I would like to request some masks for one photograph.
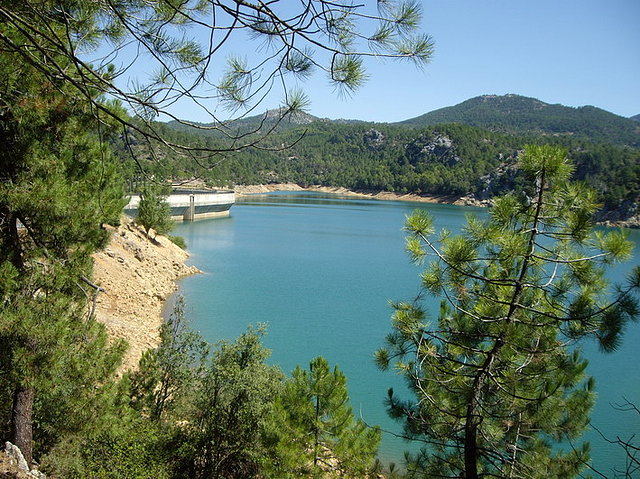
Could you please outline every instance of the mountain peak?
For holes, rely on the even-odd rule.
[[[640,147],[640,129],[635,121],[614,114],[593,106],[584,106],[577,108],[556,104],[549,104],[537,99],[514,94],[505,95],[484,95],[472,98],[454,106],[442,108],[401,122],[399,124],[416,127],[427,126],[442,123],[460,123],[500,132],[524,134],[532,133],[553,136],[572,136],[636,147]]]
[[[283,121],[298,125],[307,124],[317,120],[319,120],[319,118],[300,110],[291,111],[287,113],[286,108],[282,107],[268,110],[263,114],[248,118],[245,120],[253,119],[258,120],[262,118],[271,121],[276,121],[282,117],[283,117]]]

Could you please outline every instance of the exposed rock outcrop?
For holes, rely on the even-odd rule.
[[[636,201],[627,200],[622,203],[614,210],[602,210],[596,215],[596,219],[599,223],[610,226],[633,228],[640,228],[640,214],[638,202]]]
[[[7,441],[5,444],[4,452],[0,452],[0,479],[46,479],[45,475],[36,469],[30,469],[20,449],[12,443]]]
[[[429,163],[434,162],[452,166],[463,160],[456,154],[456,147],[452,139],[446,135],[434,131],[432,134],[424,135],[420,136],[406,146],[405,150],[411,164],[415,165],[421,162],[425,162]]]
[[[385,139],[385,135],[377,129],[372,128],[365,133],[362,139],[369,149],[375,150],[379,149],[384,145]]]

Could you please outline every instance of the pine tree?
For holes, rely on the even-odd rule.
[[[387,337],[387,347],[377,353],[378,364],[386,370],[393,363],[405,376],[416,399],[402,402],[390,389],[388,400],[390,414],[404,422],[406,435],[425,444],[424,450],[413,458],[407,468],[415,477],[479,477],[564,478],[576,476],[589,459],[588,443],[569,450],[553,447],[554,442],[577,440],[586,427],[594,400],[593,381],[585,375],[587,363],[580,355],[579,339],[596,337],[606,352],[616,348],[625,322],[636,317],[639,309],[630,294],[640,286],[640,271],[635,270],[625,286],[611,290],[605,276],[606,266],[629,257],[631,246],[621,231],[593,231],[591,218],[597,206],[594,193],[583,185],[568,183],[572,168],[563,149],[550,146],[527,146],[520,158],[520,166],[528,181],[524,194],[509,194],[495,201],[486,221],[471,217],[460,236],[452,236],[446,231],[434,239],[432,221],[424,211],[416,211],[407,221],[407,248],[415,262],[432,258],[422,275],[423,293],[443,298],[437,320],[428,319],[420,297],[412,303],[396,303],[393,318],[394,331]]]
[[[107,386],[107,378],[117,365],[122,346],[118,343],[108,347],[104,329],[95,323],[87,306],[96,290],[90,280],[92,267],[91,253],[106,243],[108,233],[103,224],[116,224],[124,204],[121,182],[99,129],[94,129],[93,117],[83,106],[67,96],[64,80],[54,83],[44,80],[29,64],[22,64],[9,54],[0,56],[0,142],[3,146],[0,152],[0,343],[2,347],[0,362],[0,388],[9,395],[2,400],[2,425],[8,424],[10,429],[2,434],[21,448],[27,460],[31,461],[35,414],[37,421],[36,435],[43,450],[50,446],[56,432],[82,427],[92,410],[90,403],[95,397],[93,386]],[[84,401],[86,406],[72,417],[67,417],[74,401]],[[9,29],[2,34],[14,33]]]
[[[291,379],[287,381],[282,392],[276,400],[274,413],[266,430],[267,441],[274,450],[274,456],[266,467],[272,477],[324,477],[327,471],[335,471],[342,477],[364,477],[372,469],[380,438],[380,431],[376,428],[370,428],[361,420],[355,420],[349,401],[345,375],[336,367],[331,371],[325,358],[319,357],[311,361],[308,371],[298,367],[293,371]]]
[[[364,5],[322,0],[293,2],[278,0],[265,3],[228,0],[122,0],[118,1],[70,0],[62,2],[14,2],[6,0],[0,3],[0,51],[13,58],[16,65],[30,64],[50,83],[65,81],[73,98],[97,113],[111,116],[132,143],[165,148],[184,154],[204,168],[214,154],[235,152],[259,144],[285,118],[299,112],[308,105],[308,99],[296,86],[316,71],[335,87],[349,94],[365,83],[367,77],[363,60],[369,57],[409,60],[423,66],[430,61],[434,46],[430,37],[418,31],[422,16],[421,4],[413,0],[388,0],[377,2],[377,12],[372,12]],[[155,121],[161,114],[191,129],[214,130],[229,141],[196,146],[169,141]],[[267,118],[248,135],[229,125],[228,115],[241,120],[267,97],[282,98],[282,107],[271,111],[270,118],[275,113],[275,126]],[[194,114],[202,116],[203,125],[176,117],[172,110],[176,102],[189,101]],[[242,59],[228,50],[239,42],[253,42],[261,54]],[[101,94],[126,104],[135,118],[106,109]]]
[[[175,225],[171,218],[171,210],[166,198],[159,193],[158,188],[150,187],[146,187],[142,193],[140,199],[136,221],[144,227],[147,237],[149,237],[150,230],[153,229],[156,234],[165,234],[171,231]]]

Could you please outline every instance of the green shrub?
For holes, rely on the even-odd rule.
[[[177,236],[169,235],[168,238],[170,241],[180,247],[181,249],[186,250],[187,248],[187,244],[184,238],[180,236]]]
[[[169,479],[170,470],[164,450],[165,443],[155,425],[143,420],[133,420],[134,424],[130,424],[118,430],[105,431],[95,436],[79,438],[69,441],[49,455],[43,465],[47,473],[57,477],[72,479]]]

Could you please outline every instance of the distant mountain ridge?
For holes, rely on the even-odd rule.
[[[593,106],[570,107],[559,104],[549,104],[537,99],[513,94],[505,95],[484,95],[472,98],[456,105],[435,110],[413,118],[390,124],[407,127],[420,128],[447,123],[458,123],[507,134],[562,137],[640,148],[640,114],[629,118],[623,117]],[[372,123],[360,120],[328,119],[297,111],[288,114],[276,124],[280,117],[281,109],[273,109],[261,114],[249,116],[227,123],[212,124],[192,123],[203,128],[195,128],[173,121],[166,124],[173,129],[206,135],[223,135],[212,128],[221,128],[231,134],[242,134],[252,132],[264,134],[273,130],[282,132],[301,126],[319,122],[330,124],[355,124]]]
[[[548,104],[537,99],[513,94],[506,95],[484,95],[469,99],[457,105],[443,108],[399,122],[397,124],[413,127],[429,126],[444,123],[460,123],[505,133],[562,136],[571,136],[597,142],[640,147],[640,125],[633,119],[622,117],[593,106],[586,106],[575,108],[557,104]]]
[[[626,221],[632,218],[640,225],[640,123],[591,106],[576,108],[548,104],[539,100],[516,95],[496,96],[486,95],[400,123],[376,123],[322,119],[307,114],[294,114],[278,123],[278,110],[247,118],[226,127],[231,136],[242,128],[252,131],[260,128],[260,135],[249,134],[243,139],[260,141],[260,148],[238,151],[222,161],[218,157],[204,156],[196,168],[167,148],[161,153],[173,161],[164,163],[162,173],[178,178],[203,177],[215,185],[289,183],[343,187],[356,190],[379,191],[462,197],[481,202],[519,187],[517,161],[518,153],[527,143],[549,143],[567,148],[569,157],[575,165],[574,179],[585,181],[596,189],[603,207],[601,221]],[[196,129],[182,126],[178,132],[171,124],[158,125],[172,142],[217,148],[234,145],[219,129]],[[155,168],[150,156],[149,168]]]
[[[278,108],[269,110],[261,114],[244,117],[229,122],[211,123],[206,123],[190,122],[194,127],[188,125],[174,120],[166,124],[172,128],[179,131],[185,131],[207,135],[217,135],[216,129],[227,130],[230,134],[239,133],[265,133],[275,128],[279,131],[287,130],[293,128],[318,121],[323,121],[323,119],[301,111],[297,111],[291,112],[282,117],[282,109]]]

